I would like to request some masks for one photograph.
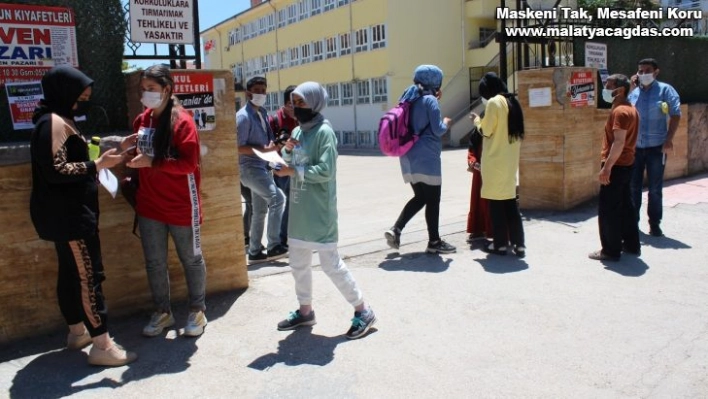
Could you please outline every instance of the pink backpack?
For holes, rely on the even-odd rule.
[[[411,102],[404,101],[384,114],[380,120],[378,131],[379,146],[383,154],[389,156],[395,156],[399,157],[407,153],[419,139],[419,135],[412,130],[410,110],[414,102],[423,97],[419,97]]]

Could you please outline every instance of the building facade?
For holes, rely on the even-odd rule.
[[[413,69],[420,64],[437,64],[446,74],[444,90],[448,102],[460,96],[465,103],[469,101],[464,45],[467,41],[465,35],[463,9],[465,0],[273,0],[262,2],[254,0],[251,8],[201,32],[202,39],[205,44],[205,68],[232,69],[237,83],[237,92],[244,89],[245,82],[253,76],[266,76],[269,86],[267,109],[273,111],[283,104],[283,92],[286,87],[310,80],[318,81],[326,87],[330,98],[324,114],[332,123],[339,136],[340,146],[375,147],[379,119],[385,111],[394,105],[405,88],[412,83]],[[457,77],[463,85],[450,84]],[[239,95],[242,105],[245,100],[241,91]]]

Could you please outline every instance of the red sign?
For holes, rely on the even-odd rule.
[[[573,72],[568,87],[568,95],[570,98],[570,103],[571,107],[581,107],[595,104],[595,76],[593,72],[589,71],[587,72]]]
[[[193,117],[195,124],[199,130],[213,130],[215,126],[214,87],[214,80],[212,75],[208,73],[188,73],[172,72],[174,84],[173,92],[180,101],[182,105]]]
[[[44,73],[56,65],[69,64],[78,68],[78,57],[76,44],[75,21],[73,12],[71,8],[20,5],[8,4],[0,4],[0,86],[6,82],[19,82],[40,80]]]

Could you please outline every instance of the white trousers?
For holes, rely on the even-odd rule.
[[[347,301],[354,307],[361,305],[364,301],[363,296],[357,285],[351,273],[344,262],[341,258],[335,246],[334,248],[319,248],[318,250],[322,269],[332,281]],[[297,243],[291,241],[289,247],[289,258],[293,276],[295,280],[296,295],[300,305],[312,305],[312,261],[313,249],[297,245]]]

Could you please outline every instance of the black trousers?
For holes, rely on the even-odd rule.
[[[512,245],[521,247],[525,245],[525,239],[523,226],[517,200],[517,198],[503,200],[489,200],[490,215],[492,223],[494,246],[497,249],[508,246],[510,240]]]
[[[621,255],[623,243],[630,250],[635,251],[640,248],[638,225],[635,208],[632,201],[630,183],[633,170],[631,166],[613,166],[610,176],[610,184],[600,186],[598,209],[598,219],[600,238],[603,252],[607,255],[617,257]]]
[[[55,242],[55,248],[57,253],[59,266],[57,286],[57,294],[60,310],[67,324],[71,325],[83,322],[92,338],[107,332],[107,311],[101,285],[105,278],[101,254],[100,242],[98,234],[88,238],[69,242]]]
[[[429,241],[434,242],[440,240],[439,229],[439,219],[441,192],[441,185],[430,185],[422,183],[411,184],[414,192],[414,197],[406,204],[394,226],[401,231],[409,221],[424,207],[426,208],[425,215],[428,233],[429,237]]]
[[[243,214],[243,228],[246,245],[249,243],[249,237],[251,221],[252,213],[252,194],[250,189],[241,183],[241,194],[244,199],[245,206],[245,210]]]

